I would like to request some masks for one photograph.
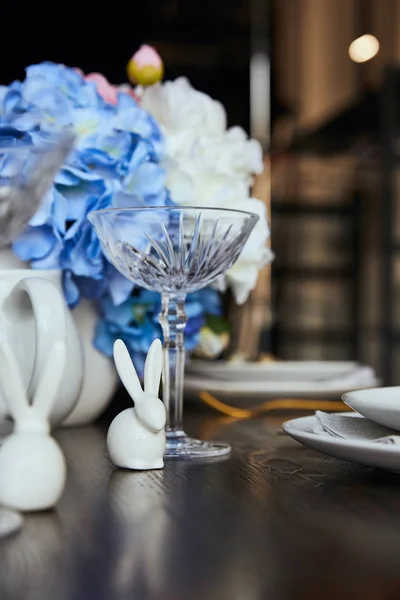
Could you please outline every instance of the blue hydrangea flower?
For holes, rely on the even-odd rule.
[[[162,337],[162,332],[158,320],[158,315],[161,309],[161,300],[159,294],[143,290],[135,290],[135,294],[122,304],[116,306],[107,298],[103,299],[100,304],[102,316],[97,326],[95,340],[95,346],[106,355],[112,356],[113,345],[115,340],[119,337],[123,340],[129,349],[136,368],[142,375],[143,371],[145,356],[153,340]],[[188,318],[185,334],[185,347],[190,353],[197,345],[201,329],[205,322],[205,313],[218,315],[222,313],[221,298],[218,292],[210,287],[188,296],[186,303],[186,311]]]
[[[75,69],[48,62],[27,67],[25,80],[0,87],[0,143],[9,142],[10,130],[17,141],[39,146],[46,137],[63,128],[73,128],[78,136],[76,146],[56,177],[39,210],[31,220],[27,229],[13,244],[13,251],[35,269],[61,269],[63,273],[64,292],[69,306],[76,306],[82,296],[97,300],[101,313],[94,342],[98,349],[111,357],[114,340],[121,337],[129,348],[139,372],[143,367],[144,358],[152,341],[161,334],[158,318],[160,299],[158,294],[136,289],[132,296],[133,284],[123,277],[104,257],[97,237],[86,216],[93,210],[111,207],[148,205],[159,206],[173,203],[165,186],[165,174],[159,163],[164,151],[164,139],[156,122],[129,94],[119,93],[117,105],[109,104],[97,93],[95,83],[84,79]],[[214,290],[208,289],[192,295],[187,302],[188,321],[185,338],[186,347],[189,351],[196,346],[200,330],[204,323],[206,313],[221,314],[220,295]],[[0,161],[0,180],[9,177],[7,161]]]
[[[30,223],[25,233],[16,240],[13,246],[15,253],[23,260],[30,261],[33,268],[59,268],[63,270],[67,302],[73,306],[79,301],[81,295],[96,298],[108,293],[115,302],[124,302],[133,287],[120,276],[115,274],[102,254],[97,237],[87,219],[87,214],[92,210],[126,204],[164,205],[170,202],[165,185],[165,174],[159,163],[163,151],[164,141],[157,124],[151,116],[141,108],[131,96],[121,93],[116,106],[106,103],[97,92],[95,82],[87,81],[74,69],[51,63],[41,63],[27,68],[25,80],[0,89],[0,125],[10,125],[30,135],[33,144],[40,144],[44,135],[65,127],[73,128],[77,135],[76,147],[59,173],[41,208]]]

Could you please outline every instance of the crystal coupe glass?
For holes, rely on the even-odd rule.
[[[191,459],[223,456],[230,453],[229,444],[204,442],[188,437],[184,432],[182,424],[185,352],[184,345],[184,332],[187,319],[185,311],[185,299],[187,294],[198,290],[212,283],[236,262],[258,219],[257,215],[237,210],[214,208],[168,206],[164,207],[119,208],[95,211],[89,214],[89,219],[94,226],[106,256],[124,276],[143,288],[161,293],[162,307],[159,317],[164,339],[163,352],[163,398],[167,414],[166,434],[167,440],[165,457]]]
[[[57,173],[73,147],[75,140],[75,134],[68,129],[46,133],[35,132],[36,140],[34,144],[30,135],[8,126],[0,126],[0,248],[8,246],[20,235],[40,206]]]

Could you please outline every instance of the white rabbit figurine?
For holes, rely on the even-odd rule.
[[[162,368],[162,347],[161,342],[158,338],[152,343],[146,358],[144,374],[144,392],[142,389],[140,381],[127,349],[123,341],[119,339],[114,343],[114,359],[118,373],[123,384],[134,402],[134,407],[126,409],[117,415],[109,427],[107,438],[108,451],[112,462],[119,467],[138,470],[158,469],[164,467],[163,458],[166,443],[164,427],[166,422],[166,411],[163,403],[158,397],[158,393]]]
[[[33,511],[49,509],[57,503],[65,486],[66,476],[66,466],[63,454],[58,444],[50,435],[49,417],[53,403],[59,388],[65,366],[66,354],[66,346],[64,341],[56,341],[51,350],[35,392],[31,405],[29,401],[16,359],[6,339],[3,336],[0,340],[0,384],[4,399],[14,422],[14,432],[0,445],[0,504],[21,511]]]

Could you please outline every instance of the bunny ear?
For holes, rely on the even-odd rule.
[[[159,391],[161,373],[162,371],[162,345],[160,340],[156,338],[151,345],[146,358],[144,372],[144,389],[146,393],[157,396]]]
[[[17,421],[23,418],[30,409],[25,386],[23,381],[17,361],[6,338],[2,336],[0,339],[0,387],[9,410],[14,420]]]
[[[122,340],[119,339],[115,341],[113,349],[114,361],[120,378],[124,386],[132,398],[135,402],[139,401],[143,393],[142,387],[129,353],[128,349]]]
[[[55,342],[50,351],[48,359],[41,374],[37,388],[34,395],[33,404],[35,411],[47,420],[49,416],[54,403],[55,397],[58,391],[61,381],[65,366],[66,358],[66,343],[60,340]]]

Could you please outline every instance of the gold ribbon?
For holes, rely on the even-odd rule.
[[[277,410],[304,410],[311,411],[316,410],[339,411],[351,411],[351,409],[341,401],[296,399],[285,398],[279,399],[272,399],[254,407],[244,408],[240,408],[232,406],[219,400],[207,392],[200,392],[199,396],[202,402],[221,413],[237,419],[250,419],[261,415],[265,413]]]

